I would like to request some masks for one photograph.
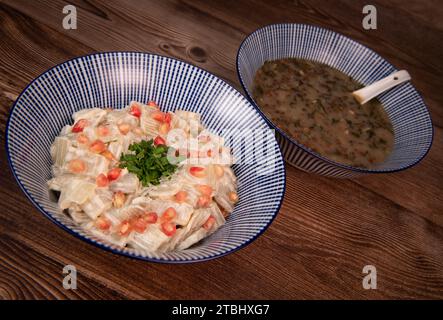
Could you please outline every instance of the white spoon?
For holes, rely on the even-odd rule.
[[[373,83],[372,84],[361,89],[357,90],[352,93],[355,99],[362,105],[380,94],[400,84],[410,80],[411,78],[409,74],[406,70],[401,70]]]

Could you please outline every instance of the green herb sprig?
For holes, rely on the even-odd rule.
[[[134,143],[129,146],[129,150],[132,153],[122,154],[120,158],[120,168],[127,168],[129,172],[136,174],[143,186],[158,185],[161,178],[171,176],[176,171],[177,167],[176,165],[170,163],[167,158],[168,148],[166,145],[161,145],[155,146],[152,139],[148,141],[144,140],[138,143]]]

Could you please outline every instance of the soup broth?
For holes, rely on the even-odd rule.
[[[267,117],[275,124],[298,142],[311,149],[319,154],[337,162],[358,167],[369,168],[384,161],[393,148],[394,138],[392,125],[386,112],[378,100],[374,99],[361,106],[350,93],[362,87],[359,83],[343,73],[324,64],[293,58],[288,58],[265,62],[256,73],[254,80],[253,97]]]

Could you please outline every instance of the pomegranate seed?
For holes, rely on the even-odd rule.
[[[84,128],[88,125],[88,120],[84,119],[79,119],[74,125],[72,129],[72,132],[76,133],[81,132],[85,129]]]
[[[110,220],[104,217],[98,217],[95,222],[95,225],[100,229],[104,231],[107,230],[111,227],[111,223]]]
[[[131,231],[131,226],[129,221],[125,220],[121,223],[119,230],[119,234],[122,236],[125,236],[129,234]]]
[[[136,134],[138,136],[143,136],[144,134],[143,130],[141,128],[137,127],[133,129],[134,134]]]
[[[165,113],[163,121],[166,123],[170,124],[170,123],[172,119],[172,117],[170,113]]]
[[[162,230],[165,235],[170,236],[174,235],[176,231],[176,225],[174,223],[168,222],[163,222],[161,226]]]
[[[169,221],[173,220],[177,215],[177,213],[175,209],[171,207],[168,207],[163,213],[161,217],[161,220],[162,222]]]
[[[198,178],[202,178],[206,177],[206,173],[205,168],[201,167],[197,167],[193,166],[195,167],[190,167],[189,172],[190,170],[190,174]]]
[[[121,134],[125,135],[131,130],[131,126],[130,125],[126,123],[121,123],[123,124],[118,125],[118,128]]]
[[[160,124],[159,129],[158,129],[160,134],[162,135],[166,135],[170,130],[170,124],[165,122],[165,123]]]
[[[158,219],[158,217],[157,213],[153,212],[148,212],[144,215],[144,219],[147,223],[152,224],[156,223]]]
[[[214,169],[215,175],[219,178],[221,178],[224,174],[224,170],[222,166],[216,164],[215,166],[214,164]]]
[[[207,185],[197,185],[196,188],[202,195],[205,195],[210,197],[212,195],[213,189],[211,186]]]
[[[214,225],[216,221],[214,217],[215,216],[210,215],[206,221],[203,225],[203,228],[209,231]]]
[[[95,140],[94,143],[93,141],[89,147],[89,150],[92,152],[97,153],[101,153],[105,151],[106,150],[106,146],[104,142],[100,140]]]
[[[130,112],[129,113],[134,116],[138,118],[141,116],[141,110],[140,106],[139,106],[135,104],[133,104],[130,109]]]
[[[229,192],[228,197],[230,201],[234,203],[238,202],[239,198],[237,193],[235,192]]]
[[[109,181],[106,175],[104,174],[99,174],[96,179],[96,183],[98,187],[104,187],[108,186],[109,182]]]
[[[206,195],[203,195],[199,197],[197,201],[197,205],[198,207],[203,208],[208,207],[211,201],[211,197],[210,197]]]
[[[139,233],[142,233],[147,229],[148,223],[142,216],[138,216],[134,218],[132,218],[130,223],[133,230]]]
[[[110,130],[108,126],[102,125],[98,127],[97,130],[98,135],[102,137],[107,136],[110,134]]]
[[[166,145],[166,141],[160,136],[157,136],[154,140],[154,144],[155,146],[162,145]]]
[[[86,170],[86,166],[85,162],[79,159],[72,159],[68,164],[68,170],[74,173],[81,173],[85,171]]]
[[[108,179],[111,181],[118,179],[121,173],[122,169],[120,168],[114,168],[110,170],[107,175]]]
[[[175,196],[175,201],[179,203],[182,203],[186,201],[188,194],[186,191],[179,191]]]
[[[76,139],[79,144],[87,144],[89,143],[89,139],[85,134],[81,133],[77,135]]]
[[[147,105],[153,107],[157,107],[158,109],[158,107],[157,103],[151,100],[151,101],[148,102]]]
[[[155,120],[159,122],[163,122],[164,120],[164,113],[160,111],[155,111],[151,113],[151,117]]]
[[[114,156],[109,150],[106,150],[100,154],[105,157],[107,159],[111,161],[116,160]]]

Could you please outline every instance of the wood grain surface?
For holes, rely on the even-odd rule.
[[[69,1],[77,7],[78,30],[63,30],[62,25],[64,1],[0,0],[0,170],[0,299],[195,299],[336,299],[443,298],[443,92],[443,8],[440,1],[371,0],[378,10],[378,30],[365,31],[362,27],[362,9],[366,1],[259,1],[255,0],[215,1],[115,1]],[[168,265],[143,262],[105,252],[70,235],[53,224],[35,209],[20,190],[8,166],[4,146],[4,135],[7,118],[14,100],[30,81],[49,68],[68,59],[92,52],[130,50],[152,52],[182,59],[216,74],[240,90],[235,68],[236,51],[243,38],[258,27],[276,22],[294,22],[320,25],[342,33],[372,48],[399,68],[407,68],[430,109],[435,128],[435,139],[430,154],[418,165],[401,173],[370,176],[353,180],[338,180],[307,174],[287,165],[287,188],[281,211],[269,229],[252,244],[233,254],[209,262],[186,265]],[[62,268],[68,264],[76,265],[79,275],[77,290],[65,290],[62,286]],[[378,290],[363,290],[362,285],[362,267],[369,264],[377,266]]]

